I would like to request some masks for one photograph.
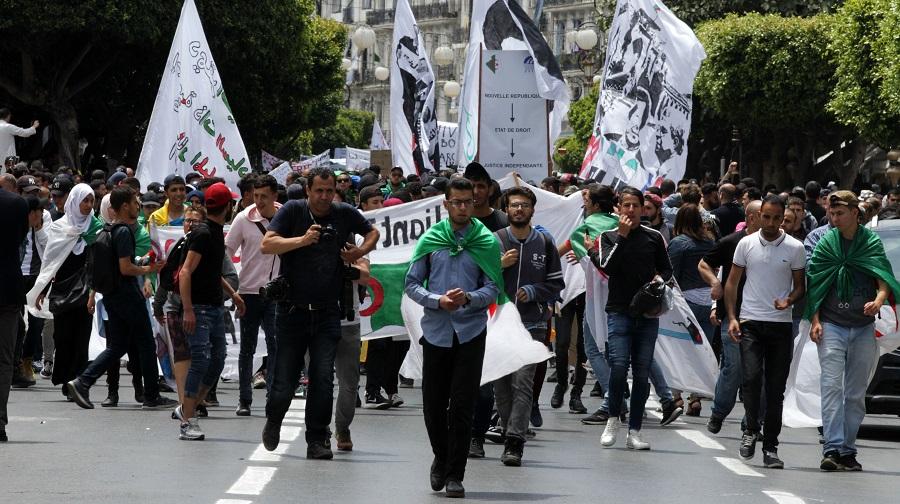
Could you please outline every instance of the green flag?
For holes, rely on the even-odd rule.
[[[601,233],[617,228],[619,220],[617,216],[608,213],[598,212],[590,215],[585,218],[583,223],[575,229],[571,236],[570,241],[572,249],[576,256],[579,260],[588,253],[584,246],[584,236],[586,231],[594,241]]]

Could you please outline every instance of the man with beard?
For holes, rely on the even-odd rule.
[[[553,303],[564,287],[559,254],[551,236],[530,226],[537,199],[529,188],[513,187],[507,193],[510,226],[495,233],[501,245],[504,288],[508,297],[514,299],[523,323],[534,339],[545,343],[548,321],[551,314],[547,305]],[[501,461],[508,466],[520,466],[533,402],[533,382],[537,365],[532,363],[494,382],[494,389],[501,425],[505,435],[505,446]]]

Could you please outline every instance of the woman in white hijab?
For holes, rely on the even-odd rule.
[[[64,206],[64,216],[49,226],[47,258],[43,265],[36,288],[39,294],[34,304],[38,310],[42,310],[42,303],[46,302],[54,320],[55,361],[52,376],[52,384],[63,385],[62,390],[65,396],[65,383],[75,378],[86,368],[88,360],[88,349],[92,328],[93,299],[90,295],[88,269],[90,258],[90,245],[96,240],[96,233],[103,225],[93,214],[95,200],[94,192],[88,184],[78,184],[71,190]],[[51,245],[55,258],[50,258]]]

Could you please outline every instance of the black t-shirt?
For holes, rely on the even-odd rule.
[[[703,258],[704,262],[714,269],[720,267],[722,268],[722,276],[723,296],[717,302],[716,307],[717,317],[721,320],[725,320],[727,316],[724,298],[724,289],[733,264],[734,254],[737,246],[741,239],[748,235],[743,229],[742,231],[735,232],[721,238]],[[736,313],[740,313],[740,309],[742,298],[742,294],[745,281],[745,276],[741,277],[738,287],[736,305]]]
[[[21,268],[21,246],[29,229],[28,220],[28,206],[25,200],[19,195],[0,189],[0,227],[3,231],[3,238],[0,242],[0,305],[24,305],[24,286]]]
[[[745,220],[745,215],[742,206],[735,202],[728,202],[709,212],[719,220],[719,231],[723,237],[734,233],[737,225]]]
[[[508,226],[508,218],[506,214],[500,210],[494,209],[491,214],[485,217],[476,217],[493,233],[494,233]]]
[[[348,242],[352,234],[366,235],[373,229],[370,223],[353,207],[344,203],[334,203],[328,215],[321,217],[312,216],[307,200],[292,200],[280,208],[271,221],[268,229],[285,238],[303,236],[313,224],[318,224],[324,229],[330,226],[333,230],[333,238],[326,238],[323,234],[317,244],[296,249],[281,255],[281,274],[288,279],[290,286],[290,299],[297,304],[321,304],[336,303],[339,298],[343,282],[342,277],[342,263],[340,252],[344,244]]]
[[[143,298],[141,292],[138,277],[122,275],[117,260],[116,273],[119,277],[119,281],[117,286],[114,290],[104,297],[113,302],[142,302]],[[112,236],[112,245],[114,254],[116,258],[128,258],[132,263],[135,256],[135,244],[133,232],[128,226],[116,226],[113,231]]]
[[[223,289],[221,284],[222,274],[222,266],[225,255],[225,249],[223,227],[215,222],[208,221],[204,224],[194,226],[187,241],[187,251],[193,251],[202,256],[199,263],[191,276],[191,303],[196,305],[223,306]]]

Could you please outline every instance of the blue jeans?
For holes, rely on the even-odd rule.
[[[732,340],[728,333],[723,330],[722,339],[722,352],[720,362],[720,373],[717,379],[715,389],[715,395],[712,408],[712,416],[723,419],[727,417],[734,408],[738,392],[742,382],[741,346]]]
[[[633,382],[630,400],[629,430],[641,430],[645,404],[649,396],[650,387],[649,380],[650,368],[658,332],[659,320],[641,317],[634,317],[621,313],[608,313],[608,354],[611,371],[609,391],[610,395],[609,412],[611,417],[618,417],[621,412],[629,365],[632,370]]]
[[[223,369],[226,355],[226,346],[224,320],[224,310],[223,306],[199,305],[194,305],[196,324],[193,334],[187,334],[191,355],[191,363],[186,380],[185,389],[185,397],[193,398],[198,397],[200,385],[210,388],[216,383]]]
[[[266,410],[269,420],[280,423],[288,410],[299,382],[301,372],[305,363],[305,355],[308,349],[310,358],[308,368],[309,383],[307,394],[305,421],[306,427],[305,436],[307,442],[323,442],[327,440],[332,411],[334,368],[338,345],[341,339],[340,315],[337,303],[327,309],[311,310],[296,308],[290,303],[282,302],[276,306],[276,333],[278,349],[275,371],[275,378],[267,401]]]
[[[855,455],[857,451],[855,443],[859,428],[865,416],[865,394],[871,374],[878,360],[879,354],[872,324],[856,328],[844,327],[828,322],[823,322],[823,339],[818,345],[818,352],[821,369],[821,397],[823,426],[825,442],[822,452],[837,451],[842,455]]]
[[[599,349],[591,330],[585,319],[583,331],[585,354],[594,372],[595,377],[603,389],[604,393],[604,397],[608,397],[610,370],[607,360],[603,352]],[[604,399],[604,406],[608,402]]]
[[[250,406],[252,399],[252,389],[251,382],[254,371],[253,366],[253,358],[256,351],[259,331],[261,324],[264,332],[267,350],[266,377],[267,392],[271,390],[271,385],[274,380],[274,372],[277,349],[275,334],[275,303],[267,300],[258,294],[242,294],[246,308],[245,315],[241,318],[240,330],[241,334],[239,358],[238,362],[239,374],[240,401]]]

